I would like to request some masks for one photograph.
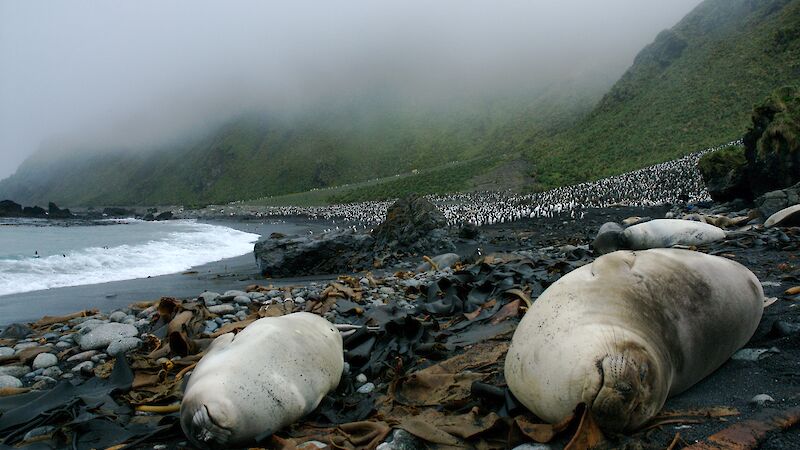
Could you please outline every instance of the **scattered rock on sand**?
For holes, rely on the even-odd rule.
[[[57,356],[51,353],[39,353],[35,358],[33,362],[32,366],[34,370],[45,369],[58,364],[58,360]]]
[[[138,331],[136,327],[132,325],[117,323],[109,323],[97,326],[90,332],[80,337],[80,343],[81,349],[86,350],[105,348],[114,341],[128,337],[133,337],[138,335]]]
[[[19,388],[23,386],[22,382],[18,378],[8,375],[0,375],[0,388]]]
[[[26,366],[20,365],[9,365],[5,366],[0,366],[0,376],[6,375],[18,378],[22,377],[30,372],[30,368]]]
[[[775,402],[775,400],[770,396],[766,394],[759,394],[755,396],[754,396],[749,402],[756,405],[760,407],[764,406],[766,403],[771,402]]]
[[[107,353],[111,356],[115,356],[123,354],[140,346],[142,341],[136,337],[127,337],[113,342],[109,345],[107,349]]]

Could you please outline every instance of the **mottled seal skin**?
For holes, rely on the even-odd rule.
[[[621,234],[622,248],[632,250],[641,250],[657,248],[669,248],[677,245],[690,246],[702,245],[721,240],[726,237],[726,232],[719,227],[701,222],[677,219],[656,219],[626,228]]]
[[[219,336],[211,345],[190,376],[181,405],[181,425],[186,435],[195,445],[205,448],[228,448],[248,445],[265,438],[314,410],[326,394],[337,387],[343,370],[343,347],[341,335],[332,324],[317,315],[302,312],[279,317],[262,318],[249,325],[237,335],[230,333]]]
[[[763,311],[763,293],[760,282],[746,267],[724,258],[681,249],[655,249],[643,251],[620,251],[605,255],[563,277],[551,286],[535,301],[518,326],[506,359],[505,375],[509,388],[524,405],[543,420],[555,423],[569,416],[578,404],[586,403],[602,428],[611,431],[631,431],[640,427],[659,411],[668,397],[684,391],[714,371],[751,338],[757,327]]]

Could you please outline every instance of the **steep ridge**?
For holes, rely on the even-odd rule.
[[[800,0],[706,0],[670,30],[666,30],[639,53],[631,67],[583,120],[559,135],[539,142],[525,152],[537,164],[538,189],[603,177],[671,159],[701,149],[740,138],[746,130],[753,107],[777,88],[800,82]]]

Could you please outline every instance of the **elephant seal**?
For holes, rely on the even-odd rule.
[[[726,232],[720,228],[710,224],[696,221],[677,219],[657,219],[633,225],[619,232],[619,227],[613,227],[613,222],[604,224],[592,245],[600,255],[621,249],[636,250],[642,250],[656,248],[667,248],[679,245],[687,246],[700,245],[722,240],[726,237]]]
[[[337,387],[343,370],[343,345],[341,336],[336,328],[325,319],[310,313],[301,312],[283,316],[263,318],[252,323],[235,336],[229,333],[217,337],[190,376],[181,405],[181,425],[187,437],[200,448],[228,448],[256,443],[314,410],[326,394]]]
[[[505,363],[505,378],[512,393],[530,410],[544,420],[555,423],[569,416],[580,402],[586,404],[601,427],[615,432],[636,430],[663,408],[666,399],[687,389],[714,371],[751,338],[759,323],[763,310],[763,292],[759,280],[744,266],[724,258],[681,249],[654,249],[643,251],[620,251],[605,255],[563,277],[547,289],[533,304],[516,329]]]
[[[778,225],[783,226],[794,226],[800,224],[800,204],[785,208],[771,215],[764,223],[765,228],[770,228]]]

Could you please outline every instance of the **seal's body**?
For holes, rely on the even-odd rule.
[[[678,249],[656,249],[643,251],[619,251],[604,256],[566,275],[547,289],[534,303],[516,329],[505,363],[505,375],[509,388],[522,403],[539,417],[553,423],[565,419],[581,402],[586,404],[602,427],[614,431],[633,430],[641,426],[661,409],[667,397],[684,391],[714,371],[750,339],[757,327],[763,311],[763,291],[757,278],[744,266],[724,258]]]
[[[622,233],[622,238],[626,249],[635,250],[641,250],[655,248],[667,248],[677,245],[692,246],[705,244],[724,239],[726,235],[725,231],[713,225],[701,222],[678,219],[658,219],[634,225],[625,229]]]
[[[765,221],[764,226],[768,229],[777,225],[784,226],[792,226],[800,224],[800,205],[793,205],[777,212],[772,215]]]
[[[262,318],[249,325],[235,337],[231,332],[218,337],[193,371],[187,385],[181,405],[181,425],[188,438],[199,447],[233,447],[249,444],[266,437],[314,410],[326,394],[338,385],[343,369],[343,348],[341,335],[331,323],[316,315],[302,312],[279,317]]]

